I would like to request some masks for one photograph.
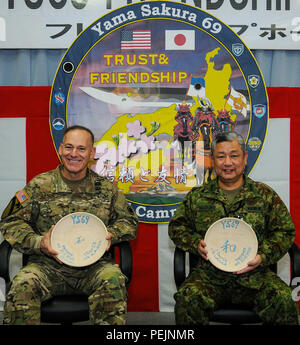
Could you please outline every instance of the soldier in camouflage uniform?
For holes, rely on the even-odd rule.
[[[243,174],[247,160],[247,155],[243,138],[235,132],[218,134],[212,144],[212,158],[217,178],[207,184],[194,188],[188,193],[169,224],[169,236],[179,248],[199,256],[198,264],[175,294],[175,309],[176,323],[184,325],[199,324],[208,324],[210,315],[223,304],[227,302],[248,304],[259,316],[264,324],[281,325],[298,325],[298,311],[297,304],[292,300],[291,289],[270,269],[270,265],[274,264],[286,253],[293,242],[295,235],[295,228],[289,212],[280,198],[269,186],[259,182],[255,182]],[[249,262],[246,268],[234,273],[220,270],[211,264],[207,257],[206,245],[203,239],[208,228],[216,221],[224,217],[233,217],[242,219],[251,225],[256,234],[258,242],[258,251],[255,259]]]
[[[95,149],[93,145],[93,132],[81,126],[73,126],[66,130],[59,152],[63,164],[56,169],[39,175],[31,180],[22,191],[18,192],[9,204],[2,216],[0,226],[3,236],[16,250],[29,255],[29,263],[17,273],[7,294],[4,310],[4,324],[40,324],[40,303],[56,295],[78,293],[83,293],[89,295],[90,319],[93,324],[113,324],[120,325],[125,324],[127,312],[127,293],[125,285],[126,278],[115,263],[108,252],[98,261],[86,267],[72,267],[62,263],[57,257],[58,253],[50,246],[50,238],[53,227],[62,217],[74,212],[89,212],[100,218],[108,228],[108,250],[110,245],[124,240],[129,241],[136,237],[137,227],[137,218],[125,198],[110,181],[96,174],[88,168],[88,161],[94,157]]]

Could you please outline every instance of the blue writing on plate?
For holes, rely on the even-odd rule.
[[[227,252],[236,252],[236,245],[234,244],[230,244],[228,240],[226,240],[224,244],[221,247],[221,248],[227,255]]]
[[[243,263],[248,257],[251,251],[251,247],[247,248],[243,248],[242,252],[239,256],[239,257],[235,259],[235,266],[237,266]]]
[[[74,255],[70,252],[67,250],[66,246],[61,244],[62,243],[57,243],[58,251],[59,255],[61,256],[61,260],[64,261],[71,263],[74,263]]]
[[[79,224],[83,224],[87,225],[89,221],[90,217],[85,215],[73,215],[73,216],[71,215],[72,220],[74,225]]]
[[[226,220],[222,220],[221,223],[223,227],[224,230],[229,229],[231,229],[236,230],[238,227],[240,223],[240,221],[235,219],[234,220],[230,219],[224,219]]]
[[[76,244],[81,244],[84,240],[85,242],[85,238],[81,236],[80,236],[76,238],[75,243]]]
[[[101,240],[97,242],[95,241],[93,241],[91,245],[91,248],[83,253],[84,257],[85,261],[86,260],[92,257],[98,250],[101,245],[102,241]]]
[[[211,249],[212,253],[214,257],[218,262],[224,266],[227,266],[227,259],[221,256],[220,251],[215,249]]]

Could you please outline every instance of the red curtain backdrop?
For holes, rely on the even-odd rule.
[[[60,163],[54,146],[49,127],[49,100],[51,87],[0,87],[0,117],[4,118],[11,117],[26,117],[26,122],[27,182],[38,174],[55,168]],[[158,246],[157,225],[139,223],[138,238],[131,243],[134,261],[132,282],[129,289],[129,296],[128,311],[159,311],[158,280]],[[300,88],[268,88],[270,112],[270,118],[290,118],[290,210],[297,230],[296,243],[300,247],[300,213],[296,211],[300,209],[300,153],[299,149],[300,145],[300,108],[298,104],[300,97]]]

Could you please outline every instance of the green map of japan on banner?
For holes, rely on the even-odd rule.
[[[134,208],[141,222],[155,223],[168,222],[179,204],[190,189],[214,178],[210,155],[210,143],[218,132],[234,130],[243,135],[249,154],[246,174],[250,173],[259,157],[265,139],[268,120],[268,102],[265,84],[258,65],[250,51],[236,33],[224,23],[210,14],[195,7],[170,1],[150,1],[128,5],[107,14],[97,20],[81,33],[67,51],[58,68],[53,84],[50,105],[50,125],[56,152],[62,140],[64,128],[77,124],[91,128],[95,135],[96,155],[90,166],[94,171],[112,181],[126,196]]]

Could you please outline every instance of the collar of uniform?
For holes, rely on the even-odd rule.
[[[68,183],[76,184],[81,182],[89,177],[90,173],[90,171],[91,170],[87,169],[86,174],[82,179],[78,180],[70,180],[65,177],[62,172],[63,168],[63,165],[59,165],[57,168],[58,172],[63,180]]]
[[[72,191],[75,188],[79,186],[86,180],[90,178],[90,171],[88,168],[86,175],[82,179],[78,180],[70,180],[65,177],[64,176],[62,173],[63,165],[59,165],[56,170],[57,176],[58,174],[60,178],[63,182],[67,188],[67,190],[68,190]]]
[[[240,195],[244,197],[250,198],[254,198],[262,196],[256,187],[256,182],[250,178],[246,176],[245,177],[245,182]]]
[[[219,200],[225,202],[227,199],[225,192],[219,187],[218,182],[216,177],[215,179],[210,182],[207,184],[203,185],[203,193],[204,191],[206,197]],[[238,201],[242,199],[256,197],[260,194],[259,193],[256,188],[253,180],[250,178],[244,175],[244,184],[239,194],[239,195],[234,199]]]
[[[219,187],[217,178],[214,179],[208,183],[203,185],[203,192],[205,196],[205,197],[222,201],[226,201],[227,199],[225,193],[220,187]]]

